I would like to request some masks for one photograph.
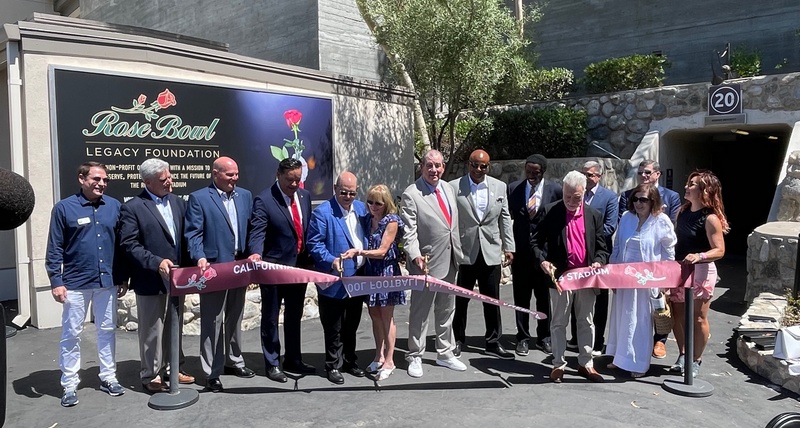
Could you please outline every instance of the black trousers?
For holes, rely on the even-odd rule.
[[[301,361],[301,325],[306,289],[306,283],[301,284],[260,285],[262,301],[261,314],[261,334],[262,350],[268,370],[270,366],[279,367],[281,346],[278,329],[279,310],[282,300],[284,304],[284,326],[285,352],[284,361],[296,363]]]
[[[593,321],[595,328],[595,341],[593,345],[593,350],[601,351],[605,343],[605,336],[604,336],[607,324],[609,303],[609,289],[601,289],[596,296],[594,318],[593,316]],[[573,306],[570,322],[571,336],[572,340],[576,340],[577,336],[576,327],[576,319],[575,310]]]
[[[340,299],[332,298],[318,294],[320,322],[323,328],[325,352],[325,369],[329,371],[334,369],[339,370],[344,365],[354,364],[357,359],[356,352],[357,332],[365,299],[364,296]]]
[[[536,332],[538,342],[550,336],[550,309],[549,298],[550,280],[544,273],[535,261],[531,253],[521,253],[517,252],[511,267],[512,271],[513,291],[514,304],[527,309],[531,308],[531,296],[535,297],[536,310],[547,315],[546,319],[537,321]],[[516,311],[515,313],[517,330],[516,337],[518,341],[531,339],[529,327],[529,314]]]
[[[501,276],[501,265],[488,266],[485,262],[481,251],[473,265],[460,265],[458,285],[472,291],[477,283],[480,289],[480,293],[486,296],[495,298],[499,298],[499,287]],[[486,331],[485,335],[486,343],[496,343],[502,335],[502,327],[500,307],[483,302],[483,311]],[[471,299],[463,297],[455,296],[455,311],[453,325],[455,340],[465,343],[466,335],[467,312],[469,303]]]

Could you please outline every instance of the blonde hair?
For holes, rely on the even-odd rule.
[[[367,199],[383,202],[385,209],[384,216],[390,214],[397,214],[398,211],[391,192],[387,186],[383,184],[377,184],[370,187],[367,192]]]

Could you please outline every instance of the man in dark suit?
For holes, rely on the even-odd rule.
[[[532,294],[536,299],[536,311],[549,314],[549,280],[533,262],[533,256],[527,243],[530,242],[531,222],[539,208],[562,198],[562,187],[556,183],[543,179],[547,166],[547,159],[539,154],[533,154],[526,159],[525,169],[526,179],[511,183],[508,188],[508,199],[509,209],[513,222],[513,234],[516,245],[515,262],[511,264],[514,304],[526,308],[530,308]],[[516,312],[517,339],[516,354],[523,356],[528,355],[530,335],[528,313]],[[537,321],[537,334],[536,347],[546,353],[551,353],[549,316],[547,319]]]
[[[612,249],[612,238],[618,223],[617,194],[600,185],[603,170],[601,164],[595,161],[587,161],[583,166],[582,171],[587,180],[584,202],[603,214],[603,234],[606,240],[606,246],[610,255]],[[598,290],[596,298],[594,318],[595,332],[595,339],[593,357],[602,355],[605,339],[605,331],[607,322],[609,306],[609,289]],[[577,341],[575,311],[573,306],[571,321],[571,338],[567,345],[567,349],[577,350]]]
[[[181,198],[172,195],[172,179],[168,162],[153,157],[143,162],[138,170],[146,187],[142,193],[126,202],[121,209],[120,244],[131,264],[130,275],[130,287],[136,294],[139,323],[138,330],[141,366],[140,379],[145,389],[150,392],[167,390],[161,379],[169,375],[169,352],[174,352],[169,343],[172,312],[168,308],[169,287],[168,280],[170,268],[181,266],[185,256],[186,246],[183,240],[185,204]],[[172,376],[177,372],[179,383],[193,383],[195,378],[172,367]],[[181,346],[179,341],[180,360],[182,365],[184,359]],[[182,314],[180,314],[179,325],[182,332]],[[183,307],[182,298],[178,308]]]
[[[185,234],[191,261],[204,271],[212,263],[229,262],[246,257],[247,232],[252,206],[252,196],[250,191],[236,186],[239,178],[238,164],[228,156],[214,160],[212,167],[212,184],[189,195],[186,217]],[[214,392],[220,392],[224,389],[219,377],[223,372],[245,378],[251,378],[256,374],[245,365],[241,350],[241,325],[245,303],[246,287],[200,294],[200,348],[201,364],[207,378],[206,388]]]
[[[531,245],[536,263],[544,273],[558,278],[564,271],[575,268],[586,267],[598,268],[607,262],[609,254],[606,248],[606,240],[603,233],[603,219],[601,213],[584,203],[584,195],[586,184],[586,176],[577,171],[571,171],[563,178],[563,200],[547,205],[537,213],[532,230]],[[579,352],[578,361],[579,365],[578,374],[594,382],[603,382],[603,377],[593,368],[592,355],[594,340],[594,326],[592,321],[595,301],[595,289],[584,289],[572,291],[559,291],[551,280],[550,284],[551,312],[551,332],[553,359],[553,368],[549,377],[553,382],[560,383],[566,366],[564,355],[566,348],[566,328],[569,321],[571,309],[574,305],[576,311]]]
[[[646,159],[640,162],[637,172],[637,184],[651,184],[657,186],[662,201],[663,207],[662,211],[668,215],[674,224],[681,204],[680,195],[676,192],[663,186],[659,186],[659,179],[661,175],[660,166],[657,161],[650,159]],[[654,332],[654,346],[652,354],[654,358],[661,359],[665,358],[667,354],[665,345],[668,335],[659,334]],[[627,210],[628,202],[633,189],[629,189],[621,194],[619,200],[619,218]]]
[[[334,197],[324,202],[313,211],[308,231],[307,241],[310,254],[314,260],[316,269],[320,272],[346,276],[363,275],[365,259],[362,255],[348,260],[343,260],[342,255],[350,249],[363,250],[365,246],[365,234],[360,219],[368,214],[365,204],[355,199],[357,195],[357,179],[353,173],[346,171],[339,175],[334,188]],[[320,321],[323,327],[325,347],[325,368],[328,380],[335,384],[344,384],[344,379],[340,370],[357,377],[364,377],[365,373],[356,363],[357,357],[356,352],[357,332],[364,304],[364,297],[349,297],[341,280],[324,289],[318,289]]]
[[[306,250],[306,234],[311,214],[311,194],[300,187],[302,164],[298,159],[286,158],[279,163],[276,182],[270,187],[261,192],[254,200],[247,248],[251,254],[250,261],[263,261],[298,267],[310,267],[310,259]],[[287,378],[280,366],[280,355],[281,345],[278,330],[279,308],[284,301],[284,332],[286,349],[284,357],[283,370],[301,374],[312,374],[316,371],[314,367],[303,362],[301,354],[301,325],[306,287],[305,283],[298,284],[260,285],[262,300],[261,340],[268,378],[277,382],[286,382]]]

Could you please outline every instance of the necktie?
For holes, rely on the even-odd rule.
[[[586,191],[584,201],[585,199],[585,204],[589,205],[590,204],[594,195],[592,192],[588,191]]]
[[[293,219],[293,223],[297,236],[297,252],[298,254],[302,251],[303,235],[303,230],[299,212],[294,196],[291,203],[291,210]]]
[[[158,200],[159,207],[170,234],[173,239],[173,243],[177,243],[175,235],[175,223],[174,219],[168,199],[168,194]]]
[[[442,211],[447,222],[448,226],[452,226],[452,222],[450,214],[446,204],[445,203],[442,197],[438,188],[437,189],[436,187],[435,192],[440,208]]]
[[[529,215],[530,219],[534,217],[536,213],[538,201],[538,198],[536,197],[535,190],[534,192],[532,188],[532,192],[529,199],[527,203],[527,208]]]
[[[233,229],[235,244],[235,251],[238,252],[241,250],[239,243],[238,228],[238,219],[235,206],[234,198],[235,194],[233,192],[229,195],[222,193],[223,203],[226,209],[232,229]]]

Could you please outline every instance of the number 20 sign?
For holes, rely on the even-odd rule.
[[[717,85],[709,87],[708,104],[708,115],[717,115],[742,114],[742,93],[740,84],[731,84],[729,85]]]

